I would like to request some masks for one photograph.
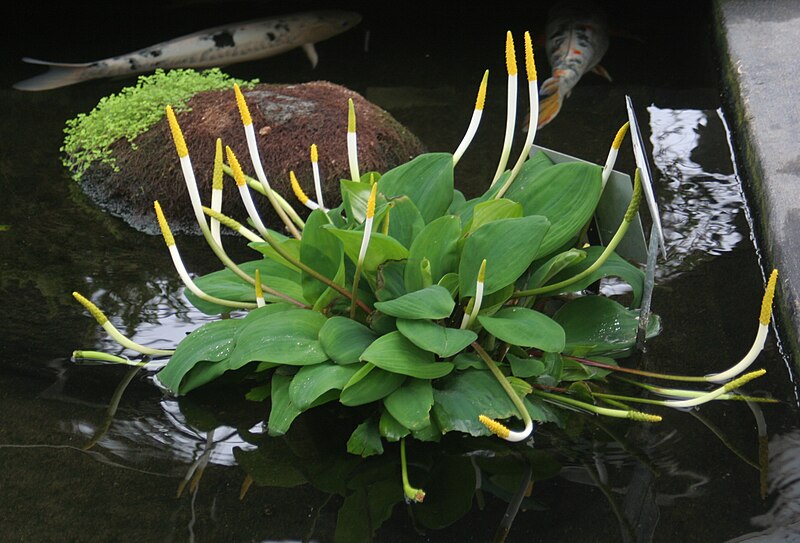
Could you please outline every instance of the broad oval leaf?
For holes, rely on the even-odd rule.
[[[477,276],[483,259],[487,260],[484,294],[489,295],[516,281],[527,270],[539,251],[539,245],[550,227],[550,223],[545,217],[535,216],[498,220],[483,225],[470,235],[465,241],[459,266],[459,292],[461,297],[475,296]]]
[[[289,399],[299,410],[305,410],[326,393],[333,390],[342,390],[358,368],[351,365],[347,366],[327,362],[320,364],[302,367],[292,379],[289,389]]]
[[[402,424],[390,414],[388,410],[384,408],[379,421],[378,426],[380,433],[388,442],[395,442],[410,434],[411,430]]]
[[[375,333],[363,324],[348,318],[340,316],[333,316],[327,320],[320,330],[319,339],[323,349],[331,360],[338,364],[347,365],[359,362],[359,358],[364,351],[377,337]]]
[[[437,285],[432,286],[406,294],[395,299],[383,302],[375,302],[374,307],[382,313],[399,318],[410,319],[442,319],[450,316],[455,306],[455,302],[446,288]]]
[[[379,182],[379,191],[389,198],[405,195],[415,204],[424,220],[428,223],[444,214],[452,202],[454,189],[453,156],[449,153],[429,153],[418,156],[406,163],[384,173]]]
[[[638,326],[638,311],[628,309],[615,301],[603,296],[584,296],[568,302],[557,311],[552,318],[563,327],[566,334],[565,353],[581,356],[592,355],[604,355],[614,357],[625,355],[635,344]],[[648,338],[657,335],[660,330],[660,321],[656,314],[651,314],[646,334]]]
[[[298,408],[292,403],[289,397],[289,388],[291,380],[290,376],[275,374],[272,378],[271,407],[267,425],[268,435],[275,437],[283,435],[288,431],[292,423],[303,411]]]
[[[300,261],[324,276],[339,284],[343,284],[344,254],[341,242],[333,235],[322,227],[330,223],[324,211],[318,209],[311,212],[305,223],[299,251]],[[301,272],[301,280],[303,296],[310,303],[315,303],[330,287],[305,272]]]
[[[509,307],[500,310],[492,316],[478,316],[478,320],[485,330],[499,339],[513,345],[528,348],[536,348],[548,352],[561,352],[565,346],[565,332],[559,324],[549,317],[537,311],[523,307]]]
[[[473,210],[473,214],[471,219],[464,227],[466,233],[471,233],[478,229],[482,225],[496,220],[512,218],[518,218],[523,216],[523,209],[520,204],[508,199],[502,198],[500,199],[491,199],[487,201],[476,204]]]
[[[380,264],[389,260],[403,260],[407,258],[409,252],[400,242],[389,236],[374,231],[371,236],[363,265],[364,271],[374,272]],[[344,230],[328,225],[323,227],[341,240],[345,253],[352,262],[357,262],[363,237],[363,230]]]
[[[239,334],[235,349],[231,356],[231,364],[238,367],[252,361],[294,365],[307,365],[319,363],[329,358],[319,342],[319,332],[327,319],[320,313],[303,308],[291,311],[268,315],[256,323],[250,323]]]
[[[340,403],[346,406],[355,406],[367,404],[382,399],[390,394],[400,386],[408,378],[404,375],[388,372],[374,366],[368,374],[354,384],[345,386],[340,395]]]
[[[412,431],[420,430],[430,425],[429,413],[434,401],[431,381],[426,379],[407,379],[403,385],[382,400],[387,411],[401,424]]]
[[[394,198],[388,203],[388,208],[387,213],[384,217],[384,221],[388,220],[388,234],[409,249],[419,232],[425,227],[425,222],[419,211],[411,199],[406,196]]]
[[[461,222],[458,217],[451,215],[445,215],[430,222],[415,238],[409,250],[408,259],[404,279],[407,290],[412,291],[420,289],[425,286],[420,266],[424,258],[428,260],[432,283],[438,283],[442,277],[457,270],[458,266],[459,253],[458,242],[461,235]]]
[[[390,372],[422,379],[434,379],[445,376],[453,370],[453,364],[446,362],[436,362],[433,354],[427,351],[422,350],[407,339],[400,332],[394,331],[381,337],[371,344],[361,356],[362,360],[373,363],[377,367]]]
[[[400,333],[420,348],[434,353],[443,358],[448,358],[457,354],[478,338],[474,331],[445,327],[427,320],[398,319],[396,323]]]

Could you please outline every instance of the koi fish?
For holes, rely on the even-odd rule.
[[[88,63],[71,64],[50,62],[23,57],[24,62],[46,66],[50,69],[42,74],[14,84],[15,89],[27,91],[39,91],[53,89],[94,79],[144,73],[160,68],[200,68],[217,67],[274,56],[301,46],[315,68],[318,58],[314,44],[349,30],[362,20],[358,13],[340,11],[319,11],[278,16],[270,18],[223,25],[183,36],[126,54]]]
[[[551,121],[559,112],[565,99],[585,73],[593,71],[610,80],[609,74],[599,64],[609,45],[605,14],[592,2],[563,2],[553,7],[549,15],[546,30],[546,49],[551,68],[551,77],[542,83],[540,90],[540,101],[538,127],[542,127]]]

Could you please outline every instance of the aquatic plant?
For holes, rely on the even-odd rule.
[[[403,490],[408,501],[421,501],[426,493],[410,483],[405,449],[410,439],[434,443],[450,431],[475,436],[496,435],[509,442],[527,441],[538,423],[563,424],[567,410],[652,424],[662,417],[630,407],[635,402],[680,409],[719,399],[759,400],[738,394],[738,389],[765,370],[744,373],[763,348],[777,276],[772,273],[763,302],[755,346],[729,370],[703,377],[664,375],[621,366],[618,361],[634,350],[645,277],[641,268],[616,252],[635,220],[645,188],[638,168],[616,231],[604,245],[597,242],[590,227],[629,126],[626,122],[614,137],[605,166],[574,160],[556,164],[544,150],[528,154],[538,124],[532,119],[523,152],[512,168],[507,170],[516,110],[516,61],[510,32],[506,44],[509,85],[508,126],[497,173],[482,195],[468,200],[455,186],[455,168],[476,133],[484,106],[488,72],[481,81],[472,120],[455,153],[427,153],[386,172],[359,172],[356,110],[350,101],[347,137],[351,178],[340,181],[341,205],[327,209],[317,189],[315,201],[305,194],[292,173],[295,196],[310,211],[303,220],[286,199],[274,192],[260,165],[253,124],[239,84],[232,85],[256,179],[247,176],[234,150],[218,141],[214,172],[216,192],[226,172],[235,182],[248,213],[247,225],[223,213],[220,198],[213,197],[209,207],[202,204],[190,158],[175,111],[168,105],[167,116],[196,220],[204,237],[225,268],[200,278],[192,278],[182,261],[166,216],[155,201],[156,217],[188,299],[202,312],[223,317],[197,328],[170,352],[149,352],[121,335],[89,300],[75,292],[75,296],[119,343],[148,356],[170,356],[155,378],[170,394],[183,395],[221,379],[240,383],[253,401],[269,400],[268,435],[283,436],[302,413],[335,401],[362,417],[347,442],[347,451],[365,458],[383,453],[383,442],[400,442]],[[236,264],[224,250],[219,232],[223,226],[241,235],[260,256],[250,261]],[[684,381],[724,383],[709,392],[656,387],[638,381],[649,377]],[[610,276],[628,283],[631,292],[617,300],[593,291],[592,285]],[[285,227],[285,233],[266,227],[250,190],[264,196]],[[525,33],[525,54],[530,102],[535,106],[537,81],[530,36]],[[618,393],[634,384],[651,393],[680,398],[663,400]],[[648,338],[660,332],[659,318],[651,316],[646,332]],[[312,146],[309,157],[316,164],[316,146]]]
[[[78,180],[93,163],[106,164],[115,167],[110,147],[116,140],[125,139],[135,148],[135,138],[147,130],[164,117],[164,106],[169,103],[179,112],[187,109],[186,102],[197,92],[228,88],[233,84],[249,87],[258,84],[258,80],[246,81],[233,78],[215,68],[198,72],[190,69],[179,69],[166,71],[159,69],[150,75],[140,77],[135,86],[127,87],[120,92],[103,98],[89,114],[80,114],[66,123],[64,144],[60,151],[65,154],[62,160],[65,167],[72,172],[73,179]]]

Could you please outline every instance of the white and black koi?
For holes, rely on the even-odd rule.
[[[604,14],[595,3],[581,1],[560,3],[554,6],[549,14],[546,29],[546,49],[551,68],[551,77],[542,83],[540,90],[540,97],[538,127],[546,125],[559,113],[563,102],[584,74],[590,71],[594,71],[610,80],[610,75],[598,64],[609,47],[606,18]]]
[[[48,72],[14,84],[15,89],[29,91],[39,91],[52,89],[94,79],[146,73],[156,69],[217,67],[274,56],[299,47],[304,49],[314,67],[318,58],[313,44],[349,30],[361,21],[360,14],[344,11],[314,11],[228,24],[193,33],[126,54],[88,63],[71,64],[50,62],[27,58],[22,59],[28,63],[49,66]]]

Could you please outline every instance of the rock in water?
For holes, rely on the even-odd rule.
[[[311,144],[317,145],[325,205],[329,208],[339,204],[339,180],[350,178],[346,143],[348,99],[353,99],[357,120],[359,172],[384,172],[426,151],[420,140],[385,111],[365,99],[357,93],[339,85],[319,81],[293,85],[263,84],[243,90],[252,118],[263,166],[271,186],[305,216],[307,209],[294,197],[289,180],[289,171],[294,171],[308,197],[315,198],[310,155]],[[99,162],[81,176],[81,188],[95,203],[140,231],[155,234],[159,232],[153,209],[153,200],[159,200],[174,233],[199,233],[168,124],[165,117],[146,132],[136,137],[134,147],[125,140],[119,140],[111,147],[117,171]],[[209,206],[216,139],[233,149],[246,175],[256,177],[247,148],[245,134],[232,89],[200,92],[187,102],[191,110],[177,115],[189,152],[203,203]],[[247,215],[232,178],[225,175],[222,212],[245,224]],[[282,225],[264,196],[253,193],[263,221],[272,228],[283,232]]]

